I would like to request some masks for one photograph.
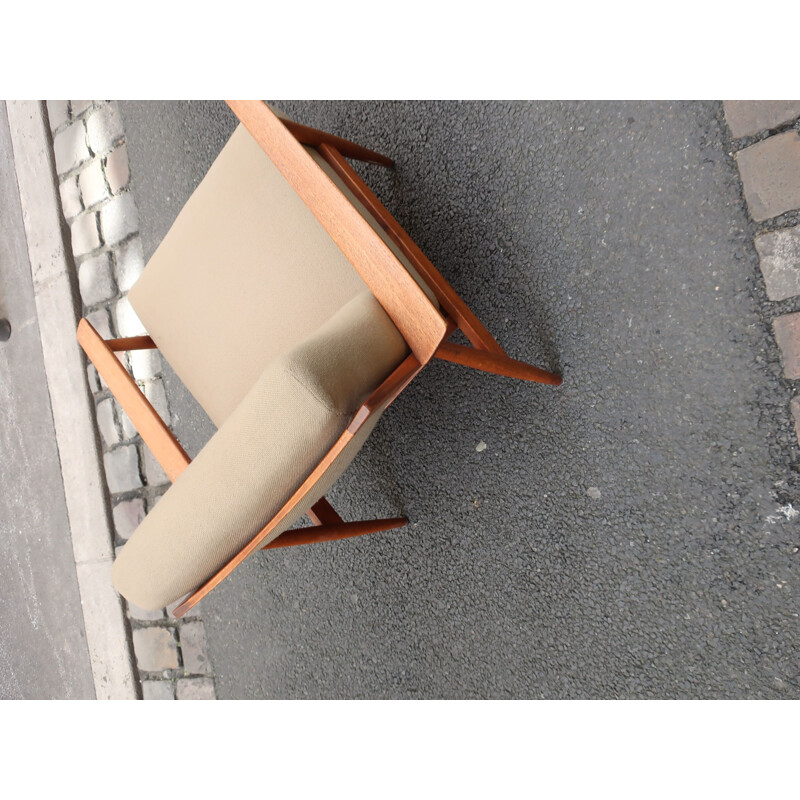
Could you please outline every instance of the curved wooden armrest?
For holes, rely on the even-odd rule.
[[[380,409],[381,411],[388,407],[419,372],[423,367],[413,354],[405,359],[375,391],[366,399],[354,416],[347,430],[354,435],[373,413]]]
[[[371,415],[385,410],[423,367],[412,353],[401,363],[367,399],[356,413],[351,423],[316,467],[285,504],[242,550],[204,584],[177,606],[172,612],[174,616],[181,617],[211,591],[239,565],[246,558],[261,547],[263,542],[304,498],[341,454],[359,429]]]

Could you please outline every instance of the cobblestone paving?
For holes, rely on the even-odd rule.
[[[800,176],[800,100],[788,101],[726,101],[724,105],[726,120],[735,140],[732,155],[738,164],[748,211],[757,227],[754,243],[759,259],[767,296],[772,305],[773,329],[783,362],[783,376],[789,381],[800,380],[800,311],[780,312],[800,306]],[[800,442],[800,394],[791,400],[790,407]]]
[[[129,189],[129,168],[123,128],[117,103],[106,101],[72,101],[47,101],[63,214],[70,232],[84,314],[104,338],[135,336],[146,332],[125,296],[144,268],[136,203]],[[168,608],[152,612],[127,604],[143,699],[215,699],[214,679],[208,656],[203,620],[190,612],[182,621],[171,618]],[[88,366],[87,377],[96,402],[97,424],[103,446],[106,477],[111,499],[117,554],[168,487],[168,479],[92,365]],[[127,352],[125,363],[157,412],[170,424],[170,413],[162,381],[162,362],[157,350]]]

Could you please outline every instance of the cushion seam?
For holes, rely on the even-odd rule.
[[[292,368],[291,363],[286,363],[283,367],[284,372],[293,378],[295,382],[299,385],[321,405],[328,411],[339,417],[348,417],[352,412],[346,411],[341,411],[326,399],[322,397],[295,373]]]

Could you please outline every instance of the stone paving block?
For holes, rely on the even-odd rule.
[[[153,611],[146,610],[139,607],[134,604],[129,602],[128,605],[128,612],[131,619],[142,621],[156,621],[164,618],[164,610],[160,609]]]
[[[165,423],[169,425],[171,421],[166,394],[161,379],[155,379],[144,384],[144,393],[148,400]]]
[[[123,410],[118,405],[118,418],[119,418],[123,434],[123,439],[127,440],[132,439],[138,435],[138,432],[130,419],[124,410]]]
[[[141,335],[147,333],[126,296],[117,301],[114,307],[114,314],[117,329],[121,337],[128,337]]]
[[[169,480],[158,462],[147,445],[142,446],[144,470],[146,482],[148,486],[162,486],[168,484]]]
[[[179,678],[177,682],[177,700],[216,700],[213,679],[209,678]]]
[[[95,159],[85,165],[79,175],[79,185],[84,207],[88,208],[97,204],[108,198],[110,194],[106,185],[105,178],[100,159]]]
[[[123,189],[127,187],[130,179],[129,165],[126,145],[122,144],[114,149],[107,157],[105,168],[108,183],[112,193],[117,194]]]
[[[88,259],[81,263],[78,269],[80,294],[86,306],[108,301],[117,294],[117,288],[112,273],[111,260],[108,253],[103,253]]]
[[[744,189],[744,195],[753,219],[760,222],[780,215],[787,211],[800,208],[800,134],[793,130],[766,139],[738,152],[736,157]]]
[[[145,504],[143,498],[134,498],[132,499],[118,502],[114,507],[112,512],[115,528],[118,535],[125,540],[129,539],[134,530],[141,524],[145,517]]]
[[[95,329],[102,338],[107,339],[115,338],[111,328],[111,318],[108,310],[104,308],[100,308],[86,315],[86,319]],[[101,385],[106,386],[100,377]]]
[[[134,650],[139,668],[148,671],[158,671],[178,667],[178,656],[177,643],[172,629],[158,627],[139,628],[133,631]]]
[[[89,145],[95,154],[107,153],[122,137],[124,132],[121,118],[117,104],[112,102],[98,107],[88,116],[86,122]]]
[[[133,196],[129,191],[116,196],[99,210],[100,224],[104,241],[112,246],[138,231],[139,226],[138,215]]]
[[[65,174],[90,158],[90,153],[87,145],[85,128],[82,122],[78,121],[68,126],[54,137],[53,145],[56,165],[58,174]]]
[[[121,442],[121,434],[115,417],[114,402],[112,399],[106,399],[98,403],[96,411],[98,426],[102,437],[107,447],[110,447]]]
[[[794,422],[795,433],[800,445],[800,396],[795,396],[790,403],[790,409]]]
[[[73,255],[77,257],[87,254],[96,249],[100,246],[100,238],[97,223],[97,214],[93,212],[84,212],[75,218],[70,225],[71,235],[71,240]]]
[[[724,101],[723,105],[726,119],[731,130],[732,135],[737,138],[753,135],[763,131],[777,128],[800,117],[800,100],[778,100],[772,101],[750,100],[739,100],[737,101]]]
[[[77,177],[73,176],[62,182],[59,187],[63,215],[66,219],[70,219],[78,215],[83,209]]]
[[[174,700],[174,690],[171,681],[156,681],[146,680],[142,682],[142,692],[143,700]]]
[[[69,108],[68,101],[64,100],[46,100],[50,130],[54,131],[69,120]]]
[[[71,100],[71,109],[73,118],[83,113],[89,109],[92,105],[92,100]]]
[[[784,378],[793,379],[800,378],[800,312],[779,316],[773,320],[773,328],[778,345],[781,351]]]
[[[182,624],[179,633],[183,664],[185,671],[191,674],[207,674],[211,672],[208,658],[207,645],[204,626],[202,621],[195,621]]]
[[[139,463],[136,445],[123,445],[103,455],[107,482],[111,493],[121,493],[142,487],[142,482],[139,470]]]
[[[770,300],[777,301],[800,295],[800,225],[791,228],[763,234],[755,238],[755,246],[759,255],[761,270],[765,280],[767,294]]]
[[[163,367],[160,355],[158,350],[150,349],[148,350],[142,350],[130,351],[129,356],[131,367],[131,372],[136,380],[145,381],[149,381],[161,374]]]
[[[184,621],[197,618],[200,616],[201,612],[199,606],[194,606],[185,613],[181,619]],[[174,609],[178,606],[181,601],[177,600],[166,608],[167,615],[172,616]],[[149,507],[150,512],[160,498],[160,495],[152,500]]]
[[[122,293],[127,293],[139,278],[145,266],[141,240],[139,236],[134,236],[119,246],[115,253],[116,275],[118,285]]]
[[[89,363],[87,366],[87,379],[90,389],[94,393],[101,391],[101,384],[99,375],[93,364]]]

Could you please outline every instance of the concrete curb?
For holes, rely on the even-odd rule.
[[[48,100],[46,106],[64,231],[69,230],[70,266],[79,316],[85,316],[105,338],[146,333],[126,295],[145,267],[139,234],[137,206],[131,187],[126,138],[119,107],[114,100]],[[148,612],[122,600],[143,699],[215,699],[214,677],[208,656],[204,623],[195,609],[179,621],[170,616],[171,608]],[[170,485],[168,479],[121,407],[90,364],[87,373],[90,395],[94,402],[102,465],[110,501],[115,558]],[[167,426],[172,421],[162,380],[163,362],[158,350],[132,351],[121,357],[125,365]],[[112,586],[106,573],[106,586]]]
[[[49,128],[43,103],[32,101],[7,101],[7,107],[45,365],[56,435],[91,664],[97,699],[137,699],[137,691],[127,627],[121,601],[112,588],[109,573],[114,554],[110,515],[94,420],[94,405],[85,381],[86,366],[75,336],[78,319],[76,289],[64,240]]]

